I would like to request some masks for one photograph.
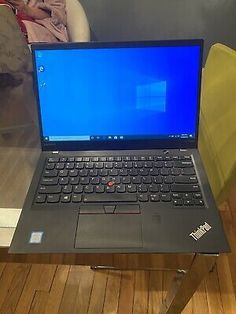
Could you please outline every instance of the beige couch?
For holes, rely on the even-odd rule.
[[[75,42],[90,41],[90,32],[89,23],[85,12],[82,6],[78,0],[66,0],[67,22],[67,27],[69,35],[70,41]]]

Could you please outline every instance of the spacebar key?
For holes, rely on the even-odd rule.
[[[83,197],[85,198],[83,199],[85,203],[89,203],[106,202],[133,202],[137,201],[137,196],[134,194],[111,194],[113,195],[107,194],[98,194],[100,195],[94,194],[90,194]]]

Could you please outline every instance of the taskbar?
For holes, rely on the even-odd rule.
[[[93,135],[71,136],[44,136],[44,142],[71,141],[109,141],[140,140],[150,140],[177,139],[193,139],[195,138],[195,134],[178,134],[158,135],[154,134],[156,135]]]

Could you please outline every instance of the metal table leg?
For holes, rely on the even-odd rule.
[[[178,271],[167,294],[166,298],[163,303],[160,310],[159,314],[177,314],[181,312],[187,304],[197,289],[199,285],[206,275],[211,271],[215,264],[216,260],[219,255],[217,254],[196,254],[190,267],[187,271]]]

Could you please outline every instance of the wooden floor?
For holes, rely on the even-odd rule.
[[[173,277],[174,271],[94,271],[86,266],[51,265],[8,263],[0,263],[0,314],[11,313],[25,314],[30,313],[48,314],[59,313],[69,314],[74,313],[85,313],[94,314],[105,313],[109,314],[152,313],[158,313],[158,310]],[[230,202],[221,207],[221,213],[232,250],[231,254],[220,256],[216,267],[203,282],[182,313],[207,314],[216,314],[220,313],[231,314],[236,314],[236,206],[236,195],[232,193]],[[19,205],[14,197],[5,191],[8,205],[10,201],[13,208]],[[5,161],[1,153],[0,173],[4,173]],[[10,148],[6,158],[11,158]],[[26,155],[22,153],[18,155],[24,159]],[[21,188],[14,187],[21,194]],[[20,187],[20,182],[16,180],[16,184]],[[12,149],[18,149],[13,144]],[[7,184],[7,178],[2,176]],[[2,194],[4,188],[0,186]],[[1,202],[5,203],[2,197]]]

